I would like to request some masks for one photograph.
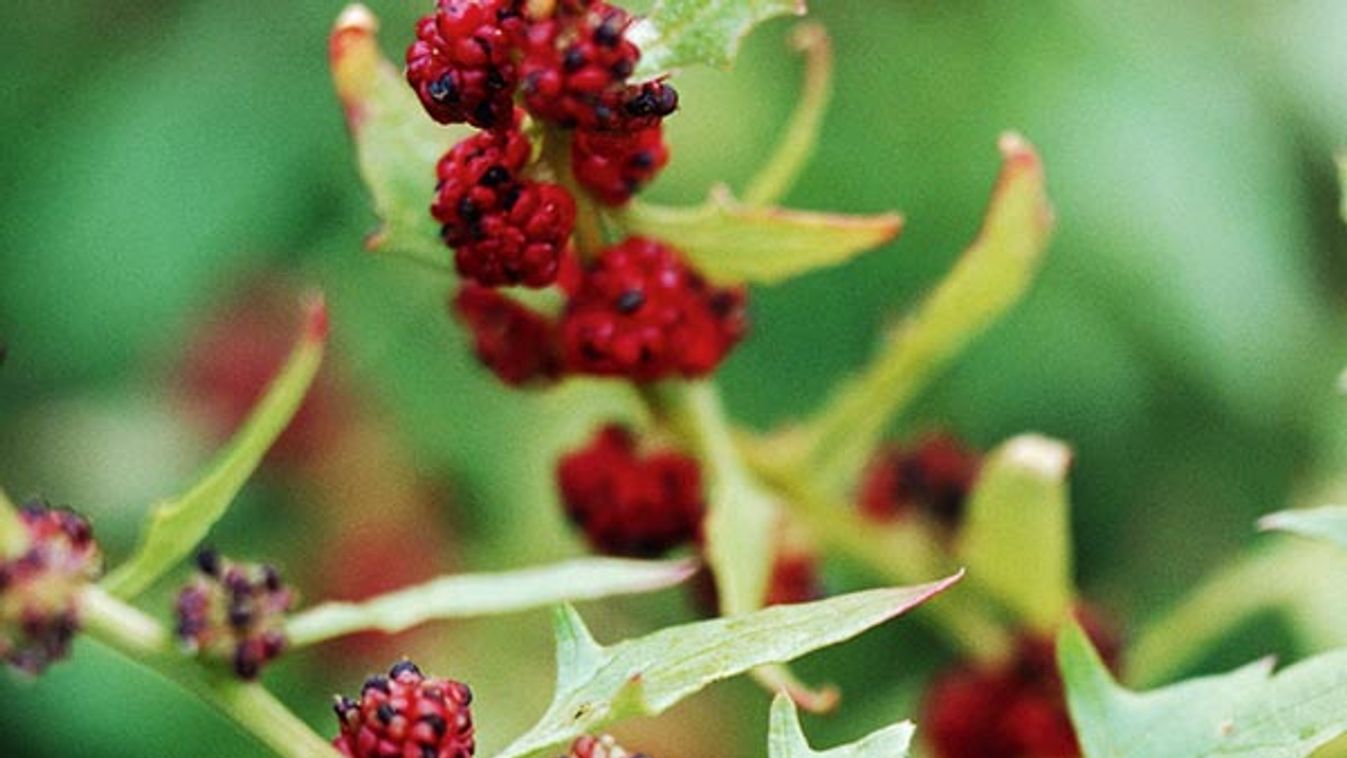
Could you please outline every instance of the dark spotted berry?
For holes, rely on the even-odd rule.
[[[512,29],[519,19],[513,3],[496,0],[439,0],[436,12],[420,19],[416,27],[416,40],[409,46],[406,56],[406,78],[430,116],[441,123],[467,122],[485,129],[507,128],[511,120],[513,96],[518,83],[518,73]]]
[[[561,758],[649,758],[644,754],[637,754],[629,753],[618,745],[613,737],[606,735],[599,737],[594,737],[586,735],[575,740],[570,747],[568,754]]]
[[[610,205],[619,205],[625,202],[658,174],[668,161],[669,153],[662,136],[662,127],[658,125],[630,132],[576,131],[572,143],[572,165],[576,179],[600,201]]]
[[[255,680],[264,665],[280,655],[286,647],[284,632],[285,616],[295,601],[294,593],[283,582],[274,568],[266,565],[233,563],[222,558],[212,550],[199,552],[197,559],[198,574],[178,594],[175,605],[178,637],[190,652],[227,664],[240,679]]]
[[[744,290],[715,288],[684,263],[674,248],[646,238],[632,238],[605,250],[589,266],[562,316],[561,337],[567,371],[571,372],[624,377],[639,381],[650,381],[674,376],[695,377],[711,373],[746,331]]]
[[[492,289],[473,284],[465,284],[452,303],[453,311],[468,328],[474,339],[475,352],[480,361],[505,383],[515,385],[557,378],[560,370],[555,324],[547,318],[531,310],[512,298]]]
[[[425,677],[418,667],[407,660],[393,666],[387,676],[373,676],[365,682],[358,698],[338,697],[333,705],[341,731],[333,742],[338,751],[350,758],[470,758],[475,750],[474,730],[470,707],[472,696],[468,687],[460,682]]]
[[[947,528],[953,528],[961,521],[965,508],[965,501],[976,479],[980,466],[981,456],[950,435],[934,434],[911,446],[885,448],[874,456],[864,476],[859,499],[862,513],[877,520],[890,520],[922,515]]]
[[[73,638],[79,627],[79,595],[84,586],[97,577],[100,567],[100,555],[88,523],[72,511],[51,508],[39,501],[24,504],[17,515],[23,529],[14,553],[0,556],[0,658],[19,670],[32,675],[40,674],[52,663],[67,656]]]
[[[579,527],[595,551],[611,555],[641,557],[655,556],[697,539],[705,508],[698,465],[694,458],[669,450],[640,455],[630,430],[610,424],[584,447],[561,457],[557,469],[558,488],[568,517]]]

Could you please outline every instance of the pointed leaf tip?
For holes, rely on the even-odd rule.
[[[314,291],[306,296],[304,302],[304,327],[303,331],[304,339],[310,342],[325,342],[329,334],[330,326],[330,318],[324,295],[319,291]]]

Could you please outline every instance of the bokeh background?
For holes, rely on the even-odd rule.
[[[1131,627],[1154,615],[1231,555],[1256,542],[1256,515],[1318,498],[1346,468],[1343,404],[1334,379],[1346,364],[1347,240],[1331,156],[1347,139],[1347,5],[1336,0],[1140,2],[831,0],[814,9],[836,40],[837,92],[818,151],[789,203],[823,210],[903,210],[909,222],[900,240],[849,265],[754,293],[755,333],[722,370],[729,408],[743,423],[764,428],[804,413],[872,347],[878,331],[932,285],[974,233],[997,165],[995,138],[1006,127],[1023,131],[1042,151],[1060,224],[1047,266],[1028,301],[975,344],[894,431],[949,427],[983,447],[1030,429],[1065,439],[1076,449],[1073,483],[1079,578],[1088,595]],[[0,482],[16,498],[39,494],[90,513],[111,557],[126,555],[145,507],[190,482],[228,423],[232,376],[269,373],[293,333],[298,292],[322,288],[333,312],[334,342],[321,386],[344,431],[292,435],[211,538],[227,554],[275,560],[308,598],[354,597],[439,571],[500,568],[581,553],[550,496],[548,457],[589,430],[564,402],[506,393],[477,368],[443,307],[448,283],[402,263],[370,259],[359,243],[373,225],[325,67],[326,34],[340,0],[223,3],[200,0],[7,0],[0,8],[0,167],[0,337],[9,347],[0,375]],[[260,750],[211,712],[94,645],[35,684],[0,676],[0,752],[8,756],[244,756]],[[443,625],[393,639],[363,639],[306,652],[277,666],[267,679],[309,721],[330,734],[329,698],[403,652],[474,686],[483,742],[497,747],[539,713],[550,693],[551,651],[545,614]],[[669,125],[675,160],[651,194],[667,201],[696,201],[715,180],[740,187],[769,148],[795,98],[801,65],[783,44],[793,21],[762,26],[732,72],[690,71],[677,79],[684,107]],[[913,618],[806,660],[805,676],[840,683],[848,696],[839,715],[807,723],[826,745],[914,713],[921,683],[950,653]],[[655,756],[761,755],[768,696],[743,681],[720,685],[662,717],[618,730]],[[679,591],[583,607],[601,639],[610,640],[690,617],[689,603]],[[1194,670],[1210,670],[1271,652],[1303,654],[1273,618],[1237,631]],[[371,0],[395,57],[427,2]],[[829,580],[839,589],[866,579],[830,566]],[[146,600],[166,615],[172,581]]]

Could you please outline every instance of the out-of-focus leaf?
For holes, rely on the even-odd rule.
[[[553,565],[493,574],[471,574],[446,576],[357,603],[339,602],[325,603],[293,616],[286,625],[286,637],[296,647],[366,630],[394,633],[427,621],[518,612],[539,607],[617,595],[648,592],[672,586],[686,579],[696,568],[695,561],[647,561],[601,558],[587,558]]]
[[[1065,444],[1039,436],[1025,435],[1006,442],[986,458],[970,500],[967,518],[961,533],[959,556],[968,569],[969,580],[1018,616],[1025,624],[1040,630],[1054,630],[1067,613],[1073,598],[1069,512],[1066,477],[1071,455]]]
[[[669,240],[707,277],[722,283],[750,282],[768,284],[777,283],[822,267],[838,264],[893,240],[902,228],[902,217],[896,214],[858,216],[751,207],[736,202],[724,188],[717,188],[705,204],[690,208],[677,208],[634,202],[618,216],[622,226],[633,234]]]
[[[638,78],[649,78],[679,67],[702,64],[726,67],[731,64],[741,41],[756,25],[771,18],[790,14],[804,15],[806,11],[804,0],[658,0],[647,16],[636,24],[629,33],[629,37],[641,48],[642,56],[634,75]]]
[[[1343,548],[1347,550],[1347,506],[1326,506],[1316,508],[1281,511],[1264,517],[1258,521],[1260,529],[1282,531],[1326,541]]]
[[[915,727],[909,722],[902,722],[873,733],[857,742],[824,751],[816,751],[812,749],[803,733],[796,708],[790,698],[780,694],[772,703],[769,734],[769,758],[903,758],[908,755]]]
[[[657,714],[711,683],[766,665],[788,661],[811,651],[844,641],[929,599],[959,579],[958,575],[928,585],[857,592],[807,604],[774,607],[741,616],[722,618],[663,629],[652,634],[609,647],[597,644],[573,609],[565,607],[557,613],[558,677],[554,700],[538,723],[496,757],[538,756],[583,734],[601,731],[604,726],[627,717]]]
[[[1340,200],[1340,213],[1344,221],[1347,221],[1347,152],[1341,152],[1336,155],[1335,161],[1337,166],[1341,193]]]
[[[1254,663],[1226,674],[1190,680],[1145,693],[1134,693],[1117,685],[1082,631],[1073,621],[1064,627],[1058,642],[1058,655],[1071,715],[1086,758],[1203,758],[1217,755],[1244,758],[1294,758],[1310,755],[1315,749],[1347,731],[1347,649],[1310,658],[1273,675],[1271,660]]]
[[[0,561],[17,556],[27,548],[28,542],[27,531],[24,527],[13,504],[4,491],[0,488]]]
[[[115,596],[130,598],[140,593],[190,553],[224,514],[232,500],[260,463],[267,451],[285,429],[300,406],[321,362],[327,335],[327,310],[320,299],[310,305],[299,342],[248,418],[204,477],[186,493],[156,505],[146,523],[137,552],[104,580],[104,587]]]
[[[1040,160],[1031,145],[1016,134],[1005,134],[1000,141],[1003,164],[980,233],[953,269],[912,316],[895,331],[862,374],[841,386],[816,416],[801,431],[806,461],[793,463],[815,470],[820,481],[836,489],[846,483],[860,468],[893,417],[973,339],[1019,301],[1031,284],[1047,249],[1053,219]]]
[[[355,145],[360,173],[370,192],[375,212],[383,226],[366,240],[368,250],[401,255],[442,269],[448,266],[449,254],[439,240],[438,228],[427,211],[433,192],[435,163],[454,142],[467,134],[465,128],[437,126],[426,114],[397,69],[380,51],[376,40],[377,19],[362,5],[351,5],[343,11],[331,32],[329,54],[334,83]]]

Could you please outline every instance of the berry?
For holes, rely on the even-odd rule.
[[[281,655],[286,645],[284,630],[285,615],[295,602],[294,593],[284,585],[275,569],[266,565],[232,563],[222,558],[214,551],[204,550],[197,554],[197,574],[179,593],[176,600],[177,634],[189,651],[228,663],[237,676],[246,680],[256,679],[263,665]]]
[[[452,680],[427,678],[412,662],[404,660],[392,667],[387,676],[373,676],[366,680],[358,698],[337,697],[334,707],[341,731],[333,743],[340,753],[351,758],[470,758],[475,751],[474,730],[470,708],[472,696],[468,686]]]
[[[814,553],[797,548],[787,548],[779,552],[774,561],[768,588],[764,602],[765,606],[793,604],[808,602],[823,597],[823,592],[818,574],[818,560]]]
[[[524,179],[518,175],[529,159],[531,148],[523,134],[514,128],[501,133],[480,133],[458,143],[441,159],[437,168],[438,183],[430,214],[441,223],[443,240],[456,250],[455,261],[459,274],[486,286],[524,285],[536,288],[554,283],[575,221],[575,202],[561,186]]]
[[[40,674],[52,663],[65,657],[79,625],[78,596],[83,587],[99,574],[100,556],[89,525],[83,518],[66,509],[53,509],[37,501],[25,504],[17,515],[25,530],[23,549],[10,558],[0,558],[0,658],[14,667],[31,675]]]
[[[654,556],[697,539],[705,508],[698,464],[693,458],[674,451],[663,451],[639,457],[633,435],[625,427],[610,425],[603,428],[587,446],[561,457],[556,470],[562,500],[568,516],[583,532],[595,551],[610,555],[644,557]]]
[[[498,291],[478,285],[465,284],[452,303],[453,311],[473,333],[476,356],[500,379],[509,385],[519,385],[535,380],[555,379],[560,373],[560,360],[557,352],[555,326],[551,321]]]
[[[956,527],[963,517],[966,499],[977,477],[981,455],[967,448],[954,437],[944,434],[936,434],[926,438],[914,446],[885,448],[873,458],[863,479],[860,497],[860,509],[865,515],[876,520],[892,520],[922,514],[949,528]]]
[[[560,337],[567,370],[583,373],[625,377],[639,381],[651,381],[672,376],[697,377],[711,373],[746,331],[745,294],[742,288],[722,289],[712,287],[694,270],[687,266],[673,248],[650,239],[632,238],[605,250],[586,269],[582,281],[563,314]]]
[[[1051,637],[1025,636],[1018,640],[1012,659],[993,666],[962,665],[940,676],[927,692],[923,707],[924,730],[934,758],[1073,758],[1081,754],[1066,707],[1062,683],[1055,662],[1055,646]],[[1088,612],[1081,612],[1079,618],[1107,662],[1116,669],[1120,646],[1117,637]]]
[[[420,19],[416,26],[416,40],[409,46],[406,56],[406,77],[429,115],[441,123],[467,122],[484,129],[508,128],[513,108],[513,95],[519,81],[511,32],[519,20],[514,4],[500,0],[439,0],[436,12]]]
[[[667,164],[669,157],[668,150],[663,140],[662,127],[658,125],[629,132],[577,131],[572,141],[572,164],[576,179],[602,202],[611,205],[621,205],[646,184]]]
[[[613,737],[606,735],[598,738],[586,735],[579,738],[571,745],[568,754],[563,758],[649,758],[644,754],[633,754],[626,751],[617,744]]]

